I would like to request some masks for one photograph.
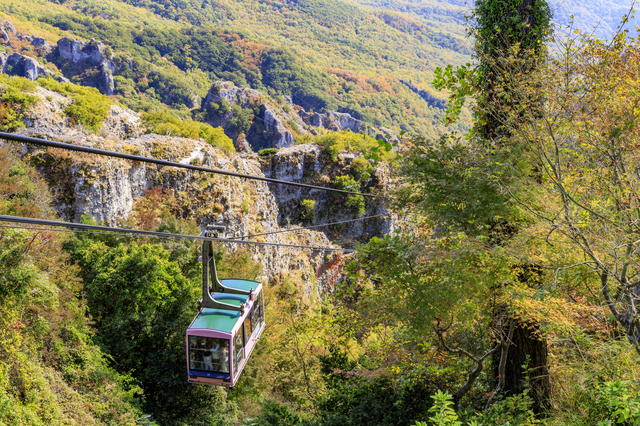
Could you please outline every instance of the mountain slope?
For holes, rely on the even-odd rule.
[[[96,3],[72,0],[60,4],[38,0],[30,0],[16,4],[1,0],[0,10],[19,30],[44,37],[51,45],[63,36],[101,40],[115,56],[115,92],[127,106],[145,110],[165,104],[180,110],[196,106],[191,100],[194,95],[202,97],[214,81],[226,80],[264,90],[273,96],[291,96],[293,103],[307,110],[345,112],[374,125],[420,132],[432,136],[442,133],[441,116],[444,97],[432,91],[429,82],[435,66],[468,61],[469,43],[457,33],[437,31],[403,15],[380,12],[332,0],[291,2],[284,3],[247,1],[213,3],[192,1],[176,3],[145,2],[145,9],[113,0]],[[56,65],[53,70],[68,74],[78,82],[92,85],[86,70],[72,70]],[[23,53],[38,53],[25,45]],[[47,62],[45,54],[40,62]],[[131,0],[136,5],[144,4]]]

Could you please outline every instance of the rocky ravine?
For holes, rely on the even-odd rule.
[[[330,214],[319,222],[334,221],[352,217],[337,206],[331,210],[328,206],[335,201],[324,191],[270,184],[260,181],[225,176],[53,149],[23,148],[21,153],[38,165],[54,191],[55,208],[63,220],[78,221],[84,213],[90,215],[94,220],[114,224],[130,215],[136,199],[144,195],[144,191],[160,186],[173,194],[177,206],[176,213],[185,218],[193,218],[202,227],[210,223],[225,224],[228,237],[268,233],[302,225],[295,214],[302,198],[315,199],[318,211],[323,205]],[[22,134],[53,139],[76,144],[199,165],[251,175],[266,176],[289,181],[324,182],[352,159],[353,155],[342,155],[342,165],[334,164],[325,158],[319,146],[310,144],[289,147],[266,159],[253,153],[235,154],[224,152],[202,141],[143,133],[138,114],[115,105],[98,136],[76,126],[70,126],[62,111],[69,100],[60,94],[39,87],[36,94],[42,100],[28,110],[25,118],[26,128],[21,130]],[[286,277],[303,283],[306,297],[331,291],[340,277],[342,255],[327,252],[274,247],[252,246],[250,250],[254,259],[263,265],[265,278],[274,282]],[[337,240],[323,232],[307,230],[297,232],[257,236],[258,241],[309,246],[338,247],[333,241],[355,238],[365,238],[392,230],[395,222],[389,219],[378,219],[344,226]],[[367,215],[383,213],[385,209],[373,203],[368,203]],[[382,169],[377,174],[378,185],[385,185],[388,178]],[[237,246],[229,245],[229,249],[235,250]]]

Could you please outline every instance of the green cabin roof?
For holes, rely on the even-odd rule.
[[[231,332],[241,316],[241,312],[219,309],[203,308],[190,325],[189,329],[211,329],[231,333]],[[215,300],[236,306],[240,306],[248,301],[249,295],[241,295],[215,292],[211,295]],[[256,290],[259,284],[255,281],[236,279],[224,279],[220,281],[224,286],[248,291],[252,289]]]
[[[252,289],[255,291],[260,283],[255,281],[239,279],[220,279],[221,284],[227,287],[248,291]]]
[[[193,321],[189,329],[212,329],[230,333],[242,315],[239,311],[234,311],[218,309],[203,308]],[[218,301],[232,305],[239,306],[248,300],[248,296],[227,294],[223,293],[213,293],[213,298]]]

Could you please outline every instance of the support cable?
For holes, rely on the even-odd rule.
[[[0,222],[10,222],[46,226],[61,227],[73,229],[79,229],[104,232],[105,231],[114,232],[122,234],[132,234],[143,235],[162,238],[179,238],[206,241],[217,241],[225,243],[232,243],[265,246],[270,246],[294,248],[317,250],[338,251],[349,253],[356,251],[351,249],[298,245],[241,240],[190,235],[138,230],[122,228],[83,224],[21,217],[13,216],[0,215]]]
[[[270,232],[257,234],[248,235],[236,237],[235,238],[239,239],[250,238],[260,236],[291,232],[316,228],[334,225],[347,223],[369,219],[381,217],[388,217],[388,214],[381,214],[377,215],[369,216],[353,219],[322,224],[309,226],[307,227],[302,227]]]
[[[0,138],[17,142],[39,145],[106,156],[127,159],[129,160],[182,168],[204,172],[224,175],[268,182],[273,183],[307,188],[339,193],[364,196],[366,197],[379,198],[377,195],[330,188],[306,184],[250,175],[205,167],[179,163],[165,160],[122,153],[60,142],[56,142],[43,139],[13,134],[12,133],[0,132]]]

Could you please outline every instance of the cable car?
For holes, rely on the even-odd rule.
[[[203,267],[203,298],[198,301],[199,312],[186,331],[186,339],[188,382],[195,384],[203,384],[233,387],[237,381],[265,327],[263,288],[260,282],[240,279],[218,279],[216,265],[211,241],[204,241],[202,255]],[[209,225],[204,236],[215,234],[224,228]]]

